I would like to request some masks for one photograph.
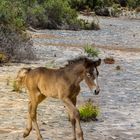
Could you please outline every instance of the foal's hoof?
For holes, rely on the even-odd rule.
[[[23,134],[23,138],[27,137],[29,134],[25,133]]]
[[[39,140],[43,140],[43,138],[41,137],[39,138],[37,139]]]
[[[23,134],[23,136],[24,138],[28,136],[30,132],[27,128]]]

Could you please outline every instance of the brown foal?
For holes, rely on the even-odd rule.
[[[95,94],[98,94],[100,89],[99,88],[97,80],[98,74],[97,65],[98,67],[101,63],[101,59],[95,60],[90,59],[86,57],[80,57],[78,58],[73,60],[69,60],[67,65],[62,68],[56,69],[50,69],[43,67],[39,67],[35,69],[26,68],[22,68],[18,73],[16,81],[18,86],[23,86],[27,88],[29,95],[28,116],[27,126],[24,132],[23,137],[27,137],[32,129],[32,123],[37,135],[38,140],[43,140],[37,123],[37,108],[38,104],[42,102],[45,98],[50,97],[57,98],[63,101],[69,114],[73,132],[73,140],[84,140],[83,136],[83,132],[80,123],[80,119],[78,110],[76,107],[76,103],[77,95],[79,94],[80,90],[80,83],[83,79],[91,90],[95,87],[96,87]]]

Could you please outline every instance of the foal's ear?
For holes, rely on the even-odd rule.
[[[32,69],[30,68],[22,68],[18,73],[18,77],[23,78],[21,77],[25,77],[25,75]]]
[[[100,65],[101,63],[101,59],[97,59],[99,60],[94,61],[94,66],[96,67]]]

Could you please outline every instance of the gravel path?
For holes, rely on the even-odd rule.
[[[140,140],[140,75],[140,52],[133,52],[116,50],[109,50],[105,48],[106,46],[123,47],[127,50],[127,48],[140,48],[140,30],[138,30],[140,23],[136,20],[123,20],[114,18],[100,19],[102,30],[98,31],[65,31],[43,30],[33,34],[34,50],[40,60],[29,64],[12,64],[8,66],[0,67],[0,136],[0,140],[22,140],[23,129],[25,125],[27,109],[28,97],[26,93],[18,94],[12,91],[12,82],[18,70],[22,67],[28,67],[47,66],[51,67],[65,64],[67,59],[70,59],[84,54],[83,49],[78,46],[88,43],[94,43],[98,45],[104,46],[100,51],[100,57],[104,58],[108,56],[113,56],[116,61],[114,65],[109,65],[102,63],[101,67],[99,68],[100,74],[99,80],[101,89],[100,95],[96,96],[92,95],[84,83],[81,84],[81,93],[78,98],[78,106],[89,99],[92,99],[96,104],[100,106],[101,113],[99,117],[99,121],[86,123],[82,121],[82,126],[84,133],[85,140]],[[45,101],[38,107],[38,121],[44,140],[71,140],[72,137],[71,132],[71,126],[67,119],[67,115],[62,102],[51,98]],[[35,140],[36,138],[34,129],[30,136],[25,140]],[[121,66],[121,70],[116,70],[116,66]],[[133,34],[137,34],[134,38]],[[123,41],[127,38],[127,42]],[[117,45],[115,45],[117,41]]]
[[[80,31],[76,31],[58,30],[59,31],[53,30],[42,30],[38,32],[34,35],[34,40],[36,44],[40,44],[40,41],[42,45],[63,46],[82,46],[85,44],[93,44],[103,46],[113,46],[113,48],[135,48],[133,49],[139,48],[139,52],[140,50],[140,20],[133,20],[127,19],[127,20],[115,18],[99,18],[101,30],[95,31],[83,31],[85,30]],[[91,20],[91,17],[88,17],[87,20]],[[86,17],[81,17],[84,18]]]

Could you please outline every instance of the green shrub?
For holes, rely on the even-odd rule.
[[[13,61],[20,62],[24,60],[34,60],[36,57],[33,50],[32,49],[32,40],[30,40],[30,38],[25,34],[27,33],[23,33],[20,31],[21,32],[17,31],[16,31],[10,27],[5,25],[0,25],[0,38],[1,42],[0,47],[0,52],[2,52],[8,56],[7,58],[8,58],[7,60]]]
[[[92,9],[96,6],[102,5],[102,0],[69,0],[69,5],[70,3],[71,7],[77,10],[90,9]]]
[[[6,25],[11,28],[17,30],[25,30],[25,15],[22,4],[20,1],[15,1],[15,2],[8,0],[1,0],[0,3],[0,24]]]
[[[61,28],[61,26],[69,25],[74,23],[75,22],[77,18],[77,14],[75,10],[70,8],[68,1],[66,0],[49,0],[44,3],[45,13],[46,14],[48,19],[48,23],[47,24],[48,28],[52,29],[56,29]]]
[[[134,8],[132,9],[139,7],[140,7],[140,0],[127,0],[127,4],[129,8]]]
[[[113,10],[111,14],[110,12],[111,15],[115,17],[119,16],[120,12],[121,14],[120,5],[118,4],[113,4],[112,6]]]
[[[99,50],[98,50],[91,46],[87,44],[84,48],[85,53],[89,54],[88,55],[88,56],[93,57],[98,57],[99,53]]]
[[[80,118],[81,120],[86,121],[93,120],[97,120],[97,116],[99,115],[99,109],[96,105],[95,107],[91,101],[88,101],[88,102],[84,104],[84,105],[79,108]]]
[[[42,5],[37,5],[33,7],[28,7],[27,16],[26,21],[28,25],[30,25],[35,28],[46,28],[47,27],[48,19],[48,18],[45,14],[45,10]]]
[[[7,54],[3,54],[5,53],[0,52],[0,64],[6,62],[7,62],[8,58],[6,55]]]
[[[46,67],[47,68],[56,68],[57,67],[55,63],[54,64],[54,60],[53,60],[49,62],[47,62]]]
[[[97,6],[102,7],[111,6],[115,3],[119,3],[118,2],[117,0],[69,0],[69,5],[70,3],[71,7],[76,9],[77,10],[89,9],[93,9]]]
[[[40,1],[38,0],[32,7],[28,7],[27,14],[27,23],[32,26],[36,28],[40,28],[57,29],[72,29],[81,28],[81,26],[80,22],[77,18],[78,16],[76,10],[72,9],[69,4],[67,0],[54,0]]]
[[[82,29],[89,30],[99,30],[100,28],[99,24],[95,23],[95,21],[91,21],[93,22],[85,22],[84,24],[84,28]]]
[[[19,86],[18,85],[15,80],[14,82],[13,80],[13,85],[12,86],[13,90],[11,91],[17,92],[21,92],[21,87]]]

